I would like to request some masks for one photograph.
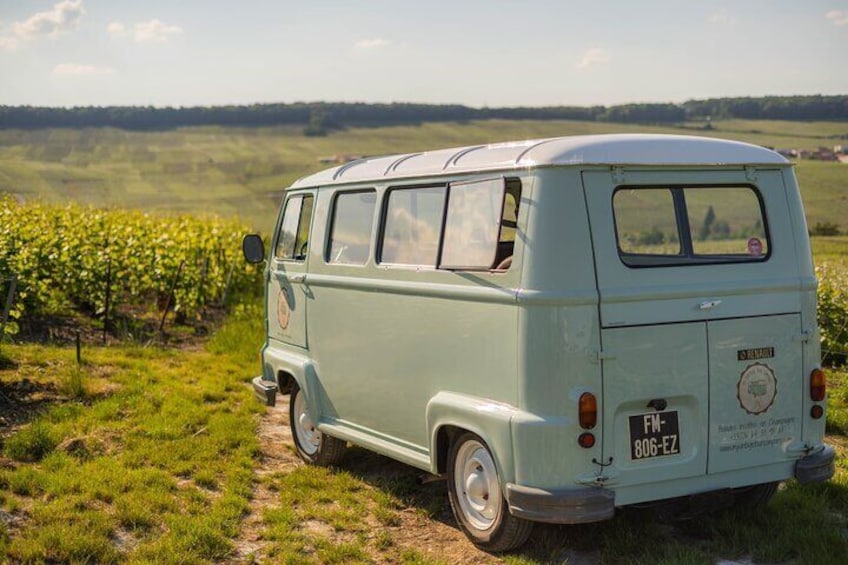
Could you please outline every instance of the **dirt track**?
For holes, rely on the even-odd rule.
[[[423,497],[446,499],[435,520],[428,518],[415,506],[404,507],[398,511],[399,525],[389,527],[374,523],[374,537],[383,529],[387,530],[397,547],[414,550],[429,557],[460,565],[502,563],[500,559],[476,549],[456,527],[447,505],[444,484],[438,482],[421,486]],[[255,469],[258,479],[276,473],[285,472],[303,464],[293,451],[288,412],[288,396],[277,398],[277,406],[268,408],[261,417],[258,429],[261,446],[261,458]],[[239,562],[264,561],[267,557],[267,543],[261,538],[263,511],[279,503],[279,496],[269,489],[264,481],[257,479],[250,511],[244,522],[239,539],[235,540],[236,558]],[[422,473],[413,468],[355,447],[347,453],[343,465],[346,470],[359,477],[372,489],[387,477],[413,480]],[[342,542],[350,535],[345,532],[337,532],[328,527],[321,529],[321,535]],[[386,555],[375,553],[371,556],[375,563],[391,563]]]

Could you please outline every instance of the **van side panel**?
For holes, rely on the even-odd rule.
[[[566,168],[538,169],[530,207],[531,215],[525,239],[524,276],[519,294],[519,404],[525,416],[513,420],[513,440],[517,483],[522,485],[551,489],[574,487],[578,476],[592,476],[599,467],[590,462],[601,457],[601,441],[588,450],[578,446],[577,439],[581,432],[578,422],[578,401],[582,393],[591,391],[596,397],[602,414],[600,366],[596,359],[599,349],[598,298],[594,277],[589,228],[578,170]]]
[[[324,397],[321,421],[355,429],[359,435],[370,435],[405,448],[427,454],[430,440],[425,414],[429,400],[441,391],[485,398],[514,406],[517,402],[515,347],[518,315],[515,306],[515,288],[518,282],[518,264],[506,274],[455,272],[376,264],[375,251],[377,228],[368,261],[364,266],[328,264],[319,246],[312,246],[307,284],[311,296],[308,321],[310,334],[322,337],[309,343]],[[318,194],[317,218],[330,218],[334,190],[322,189]],[[378,227],[386,186],[378,186],[374,225]],[[329,221],[314,226],[313,241],[325,242]]]

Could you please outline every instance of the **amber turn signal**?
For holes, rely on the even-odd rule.
[[[586,448],[592,448],[595,444],[595,438],[593,434],[588,432],[583,432],[578,438],[578,442],[581,447]]]
[[[812,401],[821,401],[825,399],[826,393],[826,377],[824,371],[818,368],[813,370],[810,376],[810,393]]]
[[[581,428],[586,429],[590,429],[594,428],[597,422],[597,402],[595,397],[593,394],[586,392],[581,395],[579,399],[579,423]]]
[[[819,419],[823,416],[824,412],[823,406],[819,405],[813,405],[810,414],[813,419]]]

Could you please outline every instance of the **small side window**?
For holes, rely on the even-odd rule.
[[[305,261],[307,255],[309,234],[313,205],[313,195],[296,195],[289,198],[286,203],[281,227],[275,252],[275,258],[283,260]]]
[[[431,267],[435,267],[437,262],[446,191],[446,186],[394,189],[388,193],[380,259],[380,263]]]
[[[484,270],[493,268],[498,250],[498,244],[504,205],[505,184],[503,178],[451,184],[445,222],[443,246],[440,269]]]
[[[368,260],[373,222],[374,210],[376,202],[376,191],[341,192],[337,194],[334,201],[332,221],[328,243],[326,258],[328,263],[355,265],[363,265]]]

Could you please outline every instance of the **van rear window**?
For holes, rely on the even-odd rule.
[[[710,186],[682,187],[619,187],[613,195],[613,206],[619,254],[624,264],[633,267],[640,267],[763,261],[768,258],[770,251],[768,232],[761,198],[752,186]]]

